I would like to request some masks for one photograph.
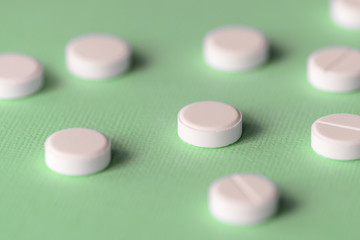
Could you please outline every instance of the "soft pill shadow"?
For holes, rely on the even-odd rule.
[[[44,81],[42,88],[38,91],[41,92],[48,92],[53,90],[59,87],[60,83],[60,81],[56,74],[51,70],[47,69],[44,72],[44,77],[43,75]]]
[[[251,120],[250,121],[246,121],[243,123],[242,134],[239,140],[229,146],[236,146],[239,144],[245,144],[252,141],[258,136],[261,134],[262,130],[262,128],[257,124]]]
[[[287,196],[285,196],[281,195],[279,201],[278,210],[276,214],[276,216],[282,216],[290,213],[295,210],[298,206],[298,204],[291,198]]]
[[[131,66],[128,71],[129,72],[137,71],[141,69],[146,67],[148,65],[148,61],[147,60],[144,56],[140,54],[136,51],[133,51],[131,62]]]
[[[284,54],[285,56],[283,49],[282,49],[275,44],[276,45],[271,45],[269,49],[269,55],[268,60],[267,62],[271,64],[274,63],[275,63],[284,58]]]
[[[262,129],[259,125],[252,121],[245,121],[243,124],[243,131],[241,139],[242,139],[242,142],[247,142],[252,140],[261,133]]]
[[[111,152],[112,155],[110,164],[109,165],[107,169],[107,170],[111,170],[116,169],[122,167],[128,163],[130,159],[129,153],[123,150],[118,150],[121,148],[113,148]]]

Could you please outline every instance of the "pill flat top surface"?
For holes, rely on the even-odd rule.
[[[104,169],[110,163],[111,157],[111,141],[102,133],[92,129],[84,128],[71,128],[58,131],[49,136],[45,142],[45,163],[52,170],[61,174],[75,176],[82,175],[86,175],[98,172]]]
[[[355,76],[360,74],[360,51],[354,48],[346,47],[328,47],[330,48],[325,48],[313,54],[312,57],[315,64],[324,71],[327,72],[341,75],[350,76]]]
[[[308,70],[308,79],[311,84],[317,88],[325,91],[334,92],[346,92],[355,90],[360,88],[360,50],[358,49],[346,46],[330,46],[318,50],[311,54],[308,59],[307,72]]]
[[[131,46],[123,39],[115,35],[104,33],[90,33],[75,38],[67,44],[65,53],[66,57],[66,64],[69,71],[80,78],[94,80],[101,80],[111,78],[127,71],[131,63]]]
[[[319,119],[315,122],[315,126],[317,130],[317,134],[335,141],[339,141],[360,142],[360,116],[352,114],[332,114]]]
[[[269,179],[259,175],[246,173],[242,173],[240,174],[234,174],[218,179],[212,183],[209,189],[209,208],[214,217],[224,222],[236,224],[251,224],[263,221],[275,213],[279,196],[278,187]]]
[[[210,66],[217,69],[225,71],[244,71],[255,67],[265,62],[268,56],[269,43],[265,35],[258,30],[251,27],[240,25],[231,25],[220,27],[206,34],[203,43],[203,52],[206,63]]]
[[[358,0],[332,0],[331,3],[331,13],[334,21],[345,28],[358,29],[360,28],[360,1]]]
[[[97,131],[91,129],[81,128],[71,128],[64,130],[60,131],[54,134],[49,138],[47,142],[48,146],[58,153],[65,154],[81,156],[93,156],[105,151],[109,146],[110,143],[107,137],[106,137],[101,133]]]
[[[234,107],[228,104],[222,102],[210,101],[203,101],[190,104],[182,109],[179,113],[179,119],[185,124],[195,129],[202,130],[211,130],[215,131],[219,130],[223,130],[231,127],[238,123],[241,119],[241,115],[239,111]]]
[[[353,7],[357,9],[358,10],[360,10],[360,0],[340,0],[343,1],[349,4]]]
[[[262,48],[266,47],[267,42],[263,35],[259,32],[251,28],[245,27],[230,26],[215,30],[211,32],[206,36],[209,43],[214,45],[220,48],[225,51],[229,54],[243,54],[245,55],[250,54]]]
[[[267,179],[254,175],[235,174],[228,178],[223,179],[216,184],[215,186],[219,194],[220,194],[225,198],[230,201],[234,204],[245,204],[239,206],[244,207],[248,205],[257,205],[262,204],[267,201],[267,199],[275,197],[277,194],[277,190],[275,186],[272,182]]]
[[[33,58],[29,56],[23,54],[13,53],[8,53],[4,54],[0,54],[0,82],[13,83],[31,81],[33,78],[41,74],[42,66]]]
[[[77,56],[84,58],[89,61],[100,62],[109,62],[114,61],[122,57],[127,57],[130,53],[129,46],[122,40],[117,37],[111,35],[103,34],[91,34],[82,36],[72,41],[68,46],[73,52],[79,55]]]
[[[314,151],[323,156],[330,159],[339,160],[353,160],[360,159],[360,115],[342,113],[338,113],[325,116],[316,120],[313,124],[311,128],[311,145]]]
[[[332,0],[332,2],[343,4],[345,5],[343,6],[351,7],[353,11],[360,11],[360,0]]]

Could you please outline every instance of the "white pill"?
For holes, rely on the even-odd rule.
[[[349,28],[356,29],[360,29],[360,0],[332,0],[330,10],[331,8],[331,14],[334,21],[338,24],[344,27]]]
[[[76,38],[69,42],[66,47],[66,63],[69,70],[71,72],[75,75],[81,78],[96,80],[104,79],[113,77],[124,72],[129,68],[131,60],[131,46],[123,39],[115,35],[96,33],[91,34],[87,34]]]
[[[314,151],[323,156],[330,159],[339,160],[351,160],[360,159],[360,115],[348,114],[342,113],[338,113],[325,116],[316,120],[313,124],[311,128],[311,145]]]
[[[309,56],[307,65],[308,77],[309,82],[315,87],[322,90],[332,92],[342,92],[351,91],[360,88],[360,51],[354,48],[343,46],[333,46],[331,47],[326,47],[314,52]]]
[[[241,137],[242,131],[242,114],[233,106],[222,102],[212,101],[200,101],[188,105],[182,108],[178,114],[178,136],[184,141],[188,143],[199,147],[216,148],[225,146],[235,142]]]
[[[250,69],[258,66],[265,62],[268,57],[269,47],[269,43],[265,35],[258,30],[250,27],[238,25],[232,25],[230,26],[220,27],[208,33],[204,38],[203,45],[204,58],[208,65],[216,69],[227,71],[241,71]]]
[[[71,128],[69,129],[61,130],[54,133],[48,137],[45,143],[45,162],[49,168],[56,172],[67,175],[85,175],[97,172],[102,170],[110,163],[111,157],[111,142],[105,135],[95,130],[84,128]]]
[[[24,97],[34,93],[42,87],[43,83],[43,66],[38,60],[31,56],[20,53],[2,53],[0,56],[0,98],[7,99]]]
[[[214,217],[221,221],[232,224],[254,224],[262,221],[274,215],[277,209],[279,197],[279,192],[277,186],[272,181],[265,177],[254,174],[243,173],[239,174],[234,174],[218,179],[212,183],[209,189],[209,207],[210,211]]]

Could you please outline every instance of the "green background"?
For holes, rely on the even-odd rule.
[[[215,239],[277,239],[354,239],[359,236],[360,208],[360,165],[359,161],[343,162],[328,160],[314,153],[310,145],[310,126],[318,117],[340,112],[360,114],[360,90],[351,93],[333,94],[320,91],[308,84],[306,73],[306,58],[312,51],[325,46],[342,44],[359,47],[360,32],[342,29],[331,21],[328,0],[232,0],[210,1],[110,0],[62,1],[34,0],[10,1],[2,0],[0,10],[0,52],[16,51],[34,55],[44,64],[46,83],[42,90],[36,94],[22,99],[0,101],[0,239],[7,239]],[[262,224],[249,227],[227,225],[216,220],[208,213],[207,192],[209,184],[217,178],[235,172],[252,172],[271,177],[279,186],[282,198],[279,212],[274,218]],[[68,177],[57,174],[48,169],[44,162],[43,144],[47,136],[58,130],[71,127],[86,127],[96,129],[106,134],[113,142],[113,156],[111,165],[100,173],[83,177]],[[110,32],[126,38],[134,50],[134,65],[128,73],[105,82],[91,82],[79,79],[68,73],[64,63],[64,47],[75,36],[89,32]],[[272,47],[270,60],[264,66],[244,73],[227,73],[214,70],[207,66],[202,59],[202,39],[209,30],[226,24],[245,24],[258,28],[269,37]],[[184,105],[201,100],[218,100],[234,105],[244,114],[244,132],[240,140],[230,146],[218,149],[205,149],[194,147],[181,141],[177,135],[177,113]]]

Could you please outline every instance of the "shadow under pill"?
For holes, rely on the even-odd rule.
[[[110,165],[109,163],[108,170],[116,169],[123,166],[128,163],[130,159],[130,156],[127,151],[115,149],[113,148],[111,152],[112,155]]]
[[[262,129],[259,125],[253,122],[249,122],[247,121],[243,123],[243,131],[241,139],[243,143],[244,142],[250,141],[261,133]]]
[[[138,70],[143,68],[148,65],[148,61],[147,60],[144,56],[140,54],[136,51],[134,51],[132,55],[131,64],[131,66],[128,72],[138,71]]]
[[[42,87],[39,92],[43,92],[51,91],[55,89],[60,86],[60,81],[56,74],[51,71],[52,70],[45,69],[44,72],[44,82]]]
[[[269,56],[268,61],[270,64],[278,61],[282,59],[283,57],[284,59],[284,54],[285,56],[283,49],[280,48],[276,45],[271,45],[269,51]]]
[[[292,199],[286,196],[280,196],[278,208],[277,214],[276,215],[280,216],[285,215],[295,210],[298,206],[298,204]]]
[[[253,140],[258,136],[259,136],[263,129],[257,124],[251,120],[249,121],[244,121],[243,123],[242,134],[239,140],[229,146],[233,146],[242,145],[252,141]]]

